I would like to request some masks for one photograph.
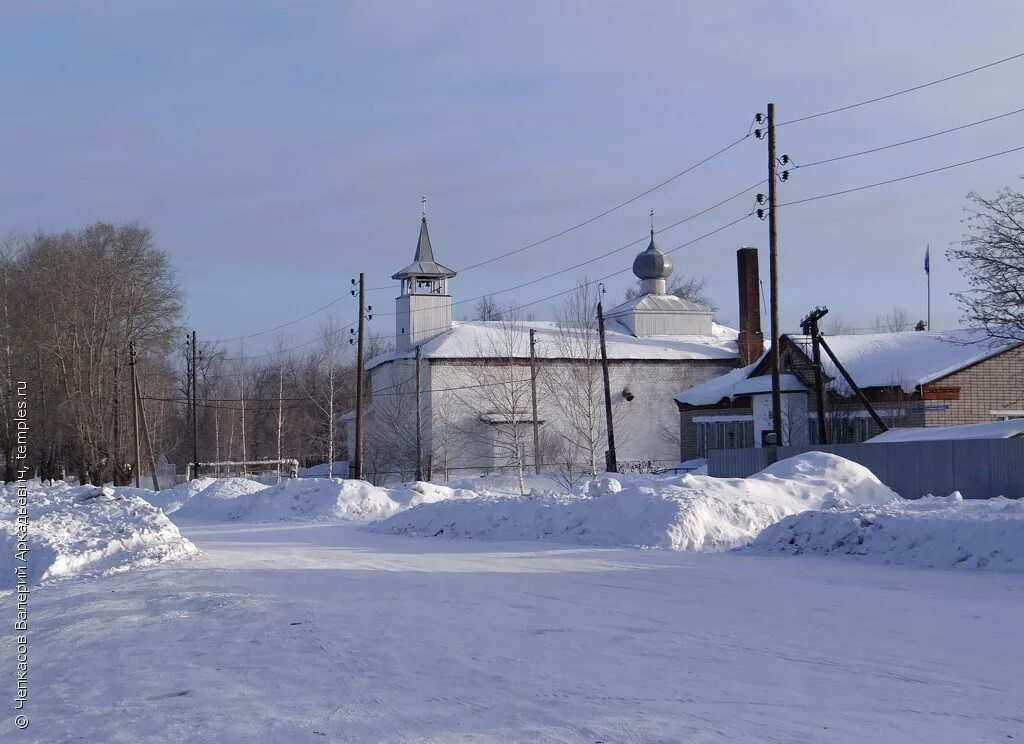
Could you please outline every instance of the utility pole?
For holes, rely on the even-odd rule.
[[[926,328],[928,332],[933,330],[931,322],[931,295],[930,272],[930,242],[926,247],[925,267],[927,287],[927,301]]]
[[[133,427],[134,462],[133,466],[135,486],[137,488],[141,487],[140,479],[141,465],[139,433],[139,408],[141,401],[139,400],[136,365],[136,351],[134,341],[129,343],[130,357],[129,363],[131,368],[132,391],[133,407],[132,413]]]
[[[191,340],[191,387],[192,409],[192,434],[193,456],[193,478],[197,479],[199,475],[198,436],[197,395],[197,376],[198,360],[197,333],[193,329]]]
[[[837,369],[844,378],[881,431],[886,432],[889,428],[883,421],[862,390],[856,383],[850,374],[842,364],[826,342],[819,337],[819,343],[831,359]]]
[[[423,481],[422,435],[421,412],[422,403],[421,396],[421,347],[417,345],[415,357],[415,385],[416,407],[416,472],[415,476],[417,481]]]
[[[828,444],[825,408],[824,378],[821,360],[820,335],[819,321],[829,312],[827,308],[817,308],[806,316],[801,323],[804,333],[811,336],[812,344],[812,359],[815,377],[815,386],[818,427],[818,444]]]
[[[360,272],[358,282],[358,289],[353,289],[351,294],[358,295],[359,305],[358,331],[357,338],[356,403],[355,439],[352,467],[352,478],[357,479],[363,478],[363,449],[364,433],[363,429],[364,407],[364,376],[365,323],[368,318],[367,312],[373,308],[365,306],[365,274]],[[352,280],[352,284],[356,284],[356,280]]]
[[[529,332],[530,348],[531,382],[532,406],[533,430],[534,456],[534,467],[536,476],[541,474],[541,463],[539,430],[538,413],[537,380],[536,350],[535,329],[531,328]]]
[[[142,392],[141,383],[136,369],[133,365],[133,371],[135,395],[138,402],[138,407],[143,433],[147,448],[149,465],[151,469],[153,483],[155,491],[159,491],[160,487],[158,477],[152,440],[148,426]]]
[[[597,308],[603,376],[608,448],[606,455],[606,472],[618,472],[613,423],[608,357],[607,356],[605,327],[601,297],[605,292],[603,284],[599,284],[599,294]]]
[[[779,338],[779,286],[777,211],[777,173],[775,122],[775,103],[767,103],[768,169],[769,233],[770,285],[770,331],[771,337],[770,362],[772,390],[773,427],[777,444],[782,445],[782,425]]]

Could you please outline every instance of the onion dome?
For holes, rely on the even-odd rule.
[[[659,250],[654,239],[654,231],[652,227],[649,247],[635,258],[632,269],[635,276],[642,280],[666,279],[673,273],[673,265],[669,257]]]

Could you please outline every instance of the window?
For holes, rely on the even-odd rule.
[[[708,418],[700,421],[695,420],[697,435],[697,445],[698,457],[707,457],[708,450],[719,449],[733,449],[749,447],[753,447],[753,423],[752,418],[723,420],[716,420]]]

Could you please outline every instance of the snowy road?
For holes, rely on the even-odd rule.
[[[839,561],[415,539],[368,534],[346,524],[183,527],[205,554],[199,559],[100,580],[51,586],[33,594],[30,728],[15,732],[9,704],[0,723],[3,742],[588,742],[830,742],[1004,742],[1024,739],[1024,580],[1019,576],[856,565]],[[14,670],[11,644],[3,644],[2,669]]]

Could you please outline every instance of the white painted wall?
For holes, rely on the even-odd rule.
[[[427,294],[409,294],[396,297],[396,324],[395,328],[396,348],[399,352],[409,351],[426,341],[450,329],[452,322],[452,299],[450,295]]]
[[[654,361],[612,361],[610,378],[618,460],[622,462],[653,462],[665,466],[678,461],[679,413],[673,397],[680,391],[732,369],[736,363],[726,360],[676,360]],[[490,363],[489,372],[482,374],[477,359],[423,360],[423,411],[424,453],[433,452],[434,478],[439,478],[446,465],[451,478],[475,470],[488,470],[508,465],[504,458],[495,458],[495,426],[480,421],[480,413],[488,411],[491,392],[498,386],[474,387],[494,379],[495,369],[508,371],[506,366]],[[567,380],[568,361],[540,360],[538,372],[538,410],[543,441],[580,440],[554,396],[558,396],[557,382]],[[380,391],[405,382],[407,390],[412,391],[413,360],[397,360],[379,365],[371,371],[373,390]],[[595,403],[599,425],[598,468],[603,467],[605,446],[603,387],[598,373]],[[530,368],[527,360],[517,360],[513,374],[526,391],[529,387]],[[414,404],[410,398],[402,409],[409,432],[414,432]],[[527,424],[525,435],[528,462],[534,462],[532,431]],[[580,464],[585,466],[589,456],[584,445],[579,443]],[[530,413],[529,394],[522,397],[525,415]],[[628,389],[634,399],[627,401],[622,393]],[[386,407],[395,410],[393,398]]]
[[[782,393],[782,402],[783,446],[803,446],[809,444],[809,424],[806,392]],[[752,395],[752,406],[754,425],[754,446],[758,448],[762,447],[762,432],[772,430],[773,424],[771,393]]]

